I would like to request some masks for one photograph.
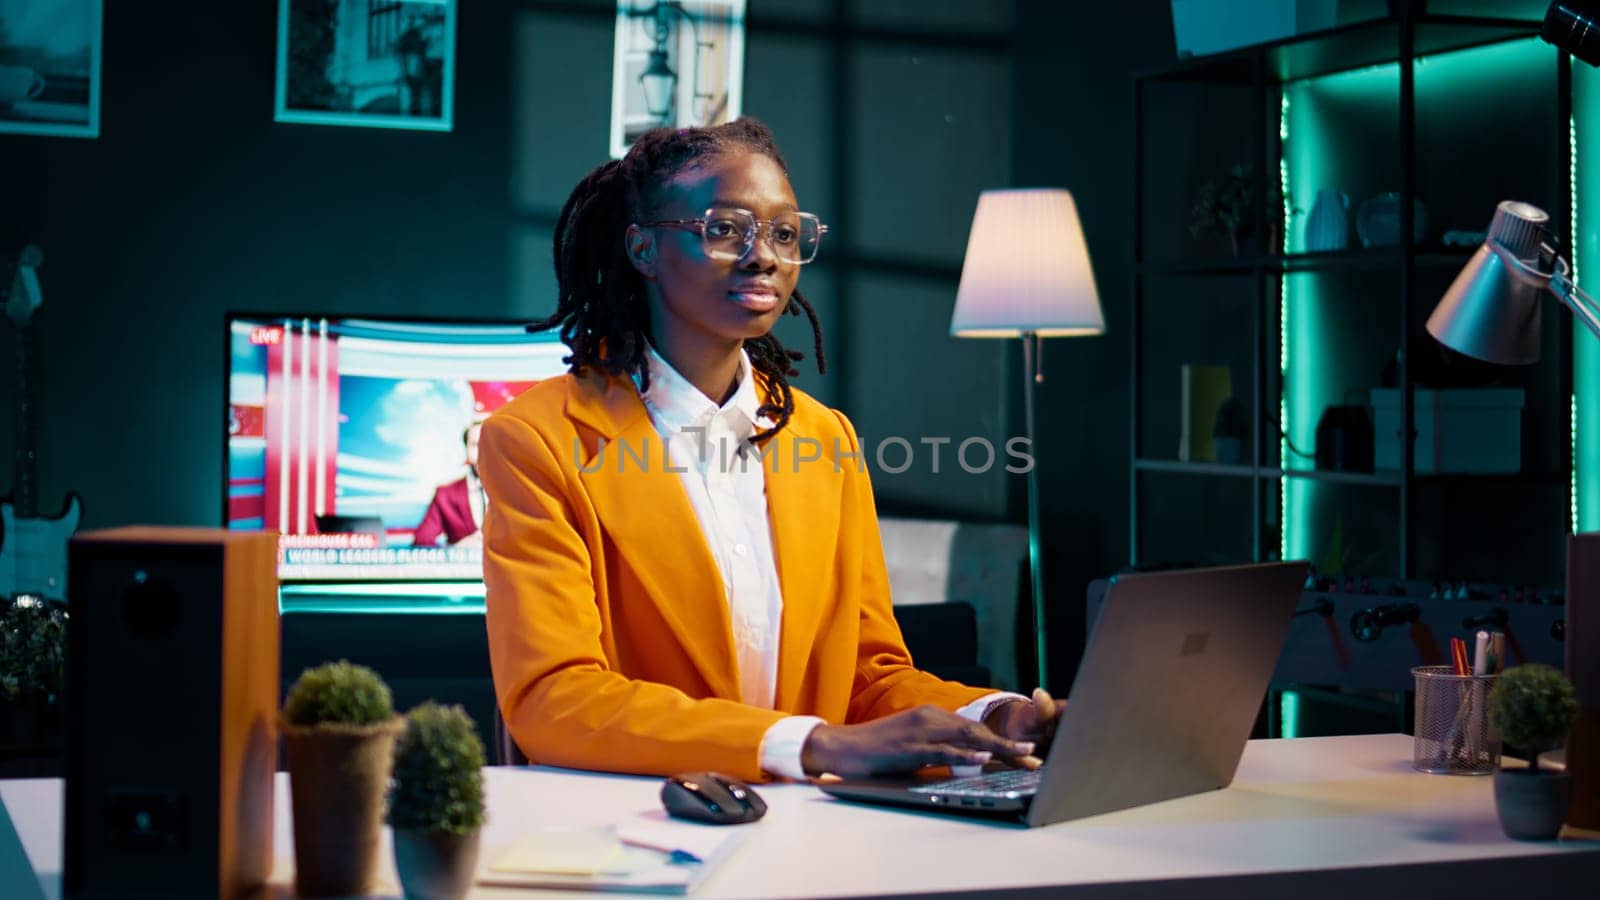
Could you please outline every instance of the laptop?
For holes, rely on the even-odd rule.
[[[997,768],[971,777],[924,776],[846,781],[819,786],[824,792],[843,800],[909,806],[955,814],[1018,820],[1032,828],[1226,787],[1233,779],[1273,673],[1308,574],[1306,562],[1285,562],[1118,576],[1112,580],[1045,763],[1039,770]]]

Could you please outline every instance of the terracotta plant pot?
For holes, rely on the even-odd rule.
[[[1494,789],[1497,812],[1502,828],[1508,837],[1519,840],[1550,840],[1556,838],[1566,818],[1572,800],[1571,777],[1568,773],[1514,769],[1500,769],[1494,775]]]
[[[465,835],[407,830],[395,830],[393,835],[396,866],[405,900],[458,900],[466,895],[473,882],[479,854],[480,830]]]
[[[375,881],[386,788],[391,774],[394,741],[405,728],[405,719],[398,717],[366,727],[325,723],[307,727],[281,722],[288,749],[297,891],[305,896],[336,896],[366,893]]]

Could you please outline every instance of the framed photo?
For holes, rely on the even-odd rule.
[[[279,0],[275,120],[287,122],[448,131],[452,128],[456,0]]]
[[[0,0],[0,133],[96,138],[99,132],[103,0]]]
[[[657,126],[707,126],[729,121],[741,115],[745,0],[618,0],[613,71],[613,89],[610,144],[612,156],[620,158],[641,133]]]

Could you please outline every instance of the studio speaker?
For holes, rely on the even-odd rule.
[[[1567,767],[1573,778],[1574,803],[1567,820],[1569,825],[1587,829],[1600,829],[1600,532],[1572,535],[1569,540],[1566,600],[1565,669],[1575,686],[1579,707],[1579,718],[1567,743]]]
[[[279,649],[275,535],[196,528],[131,527],[78,534],[69,548],[69,636],[63,888],[67,897],[240,897],[263,885],[271,870]]]

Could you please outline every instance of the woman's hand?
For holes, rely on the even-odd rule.
[[[1032,742],[1037,748],[1037,755],[1042,757],[1053,740],[1065,703],[1054,699],[1041,688],[1035,688],[1031,701],[1014,700],[993,707],[985,717],[984,725],[991,731],[1010,740]]]
[[[926,705],[872,721],[853,725],[820,725],[813,729],[802,749],[802,767],[808,775],[832,774],[851,777],[912,772],[929,765],[982,765],[997,756],[1011,760],[1031,759],[1034,748],[1031,742],[1006,739],[983,725],[937,707]]]

